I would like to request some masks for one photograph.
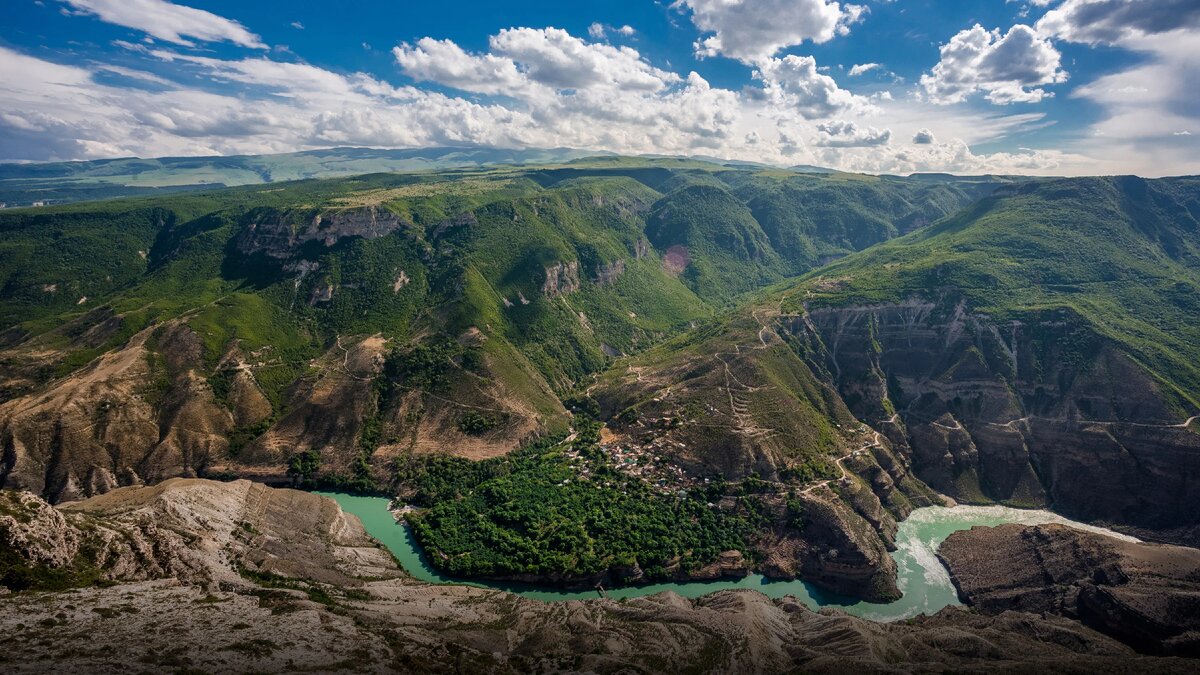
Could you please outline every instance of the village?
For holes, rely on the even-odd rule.
[[[639,479],[652,487],[655,491],[665,495],[672,494],[684,497],[690,490],[710,484],[710,480],[691,477],[670,459],[670,454],[684,448],[682,443],[659,437],[641,445],[624,438],[613,437],[605,433],[605,437],[597,447],[610,467],[627,476]],[[572,447],[564,453],[577,470],[580,479],[587,480],[591,478],[594,471],[585,458],[578,448]]]
[[[686,444],[663,435],[645,436],[640,443],[628,437],[611,435],[606,429],[598,446],[609,466],[623,474],[643,481],[660,494],[684,497],[694,490],[706,488],[712,484],[712,479],[691,476],[672,458],[687,449]],[[807,493],[825,485],[836,484],[844,488],[851,485],[850,473],[843,464],[847,460],[870,455],[873,447],[881,443],[880,436],[861,422],[855,430],[860,436],[834,463],[841,476],[834,479],[817,481],[806,485],[798,485],[755,479],[761,486],[772,486],[782,491],[788,491],[800,487]],[[593,470],[573,446],[565,454],[576,468],[581,479],[590,480]],[[736,485],[742,481],[731,481],[729,485]]]

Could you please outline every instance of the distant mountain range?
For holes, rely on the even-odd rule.
[[[148,195],[179,191],[383,172],[437,170],[507,164],[552,164],[607,153],[563,148],[553,149],[512,150],[488,148],[431,148],[400,150],[345,147],[283,154],[197,157],[127,158],[73,162],[0,164],[0,201],[11,207],[27,206],[40,202],[47,205],[124,196]]]
[[[345,147],[282,154],[258,155],[105,159],[101,160],[43,163],[0,163],[0,208],[43,206],[117,197],[156,195],[175,192],[385,172],[412,172],[489,166],[566,163],[589,157],[615,156],[603,151],[560,148],[522,150],[475,147],[460,148],[382,149]],[[684,157],[647,154],[646,159],[698,161],[729,166],[766,167],[752,162],[737,162],[706,156]],[[792,170],[815,173],[834,173],[832,169],[804,166]]]

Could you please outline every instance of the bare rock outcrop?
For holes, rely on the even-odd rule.
[[[405,227],[408,223],[383,207],[368,206],[313,214],[265,209],[255,213],[249,224],[235,239],[235,246],[242,255],[262,254],[272,259],[285,260],[294,256],[300,248],[311,242],[327,248],[345,238],[356,237],[372,239],[384,236]]]
[[[545,268],[545,278],[542,288],[543,295],[550,297],[556,297],[570,294],[580,289],[579,269],[578,261],[556,263]]]
[[[1056,525],[1033,526],[1008,525],[994,528],[976,528],[951,535],[938,551],[964,600],[987,614],[1015,611],[1057,614],[1074,619],[1147,653],[1200,657],[1200,549],[1132,542]]]
[[[901,596],[896,584],[896,566],[878,532],[845,502],[839,499],[826,500],[805,495],[802,498],[806,523],[802,531],[803,553],[800,563],[800,576],[818,583],[839,593],[875,602],[885,602],[897,599]]]
[[[606,286],[614,284],[625,272],[626,266],[625,260],[619,259],[611,262],[602,264],[598,266],[593,277],[592,281],[599,285]]]
[[[310,493],[272,488],[245,480],[225,483],[195,479],[173,479],[148,487],[119,488],[96,497],[55,508],[28,492],[0,491],[0,544],[32,565],[48,568],[75,568],[83,579],[94,578],[110,581],[138,581],[166,578],[205,585],[245,583],[243,576],[247,573],[309,580],[342,586],[361,585],[356,577],[398,574],[390,557],[372,545],[355,518],[347,517],[334,502]]]

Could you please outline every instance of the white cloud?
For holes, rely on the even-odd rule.
[[[602,40],[607,38],[609,31],[625,37],[632,37],[637,33],[636,29],[629,25],[615,26],[609,26],[598,22],[594,22],[588,26],[588,35],[595,40]]]
[[[853,110],[863,111],[871,108],[871,104],[865,99],[839,87],[832,77],[818,72],[815,60],[812,56],[789,55],[779,59],[767,59],[761,62],[752,76],[763,81],[765,94],[779,106],[797,111],[806,119],[822,118]]]
[[[215,94],[180,85],[155,91],[121,88],[99,83],[88,68],[58,65],[0,47],[0,159],[71,159],[135,155],[146,156],[278,152],[337,145],[412,147],[440,145],[485,145],[501,147],[540,147],[569,146],[630,153],[708,154],[760,161],[822,163],[863,170],[895,168],[890,145],[869,146],[874,155],[856,156],[861,147],[891,134],[860,123],[820,126],[764,95],[754,96],[712,86],[695,73],[660,91],[624,88],[604,81],[584,89],[564,91],[540,89],[527,101],[518,99],[509,104],[483,104],[411,87],[397,87],[360,73],[341,74],[302,63],[285,63],[263,58],[228,60],[157,50],[152,56],[173,69],[175,81],[225,81],[240,87],[234,94]],[[903,120],[915,114],[897,110]],[[815,139],[811,150],[801,139]],[[956,129],[974,129],[964,121]]]
[[[588,43],[560,29],[513,28],[502,30],[490,39],[490,47],[493,53],[508,58],[521,65],[523,72],[534,82],[559,89],[577,89],[600,85],[655,91],[681,80],[679,76],[653,67],[634,49],[597,43]]]
[[[388,98],[398,96],[402,90],[362,73],[345,75],[307,64],[277,61],[265,57],[228,60],[184,54],[156,49],[150,54],[164,61],[175,62],[197,66],[207,78],[257,87],[260,94],[283,98],[292,98],[312,104],[323,104],[342,101],[352,101],[355,96]]]
[[[1139,53],[1138,62],[1121,70],[1108,73],[1076,88],[1070,95],[1092,101],[1104,110],[1103,118],[1091,126],[1091,136],[1076,145],[1081,151],[1108,158],[1111,172],[1157,174],[1169,169],[1177,173],[1200,173],[1200,139],[1173,132],[1200,126],[1200,109],[1195,92],[1200,91],[1200,12],[1200,1],[1184,0],[1066,0],[1036,23],[1038,31],[1057,39],[1077,43],[1109,45]]]
[[[915,133],[911,142],[916,145],[929,145],[935,143],[935,138],[932,132],[926,128],[922,128]]]
[[[143,53],[149,53],[149,48],[144,44],[131,43],[125,40],[114,40],[110,43],[113,45],[129,51]]]
[[[429,81],[476,93],[545,98],[554,90],[585,90],[593,88],[617,88],[629,91],[659,91],[682,80],[678,75],[651,66],[632,48],[585,42],[560,29],[515,28],[502,30],[490,39],[491,53],[470,55],[452,41],[423,38],[414,46],[403,44],[393,49],[393,53],[404,73],[419,81]]]
[[[874,127],[860,127],[852,121],[841,120],[816,125],[820,136],[813,142],[815,146],[832,147],[865,147],[887,145],[891,138],[892,133],[890,129],[878,129]]]
[[[0,159],[80,159],[100,157],[266,153],[345,145],[388,147],[475,145],[499,147],[574,147],[628,153],[703,154],[773,163],[826,165],[845,170],[899,173],[911,171],[1085,173],[1123,169],[1135,125],[1169,133],[1200,128],[1200,123],[1182,116],[1152,119],[1135,109],[1112,121],[1112,148],[1096,143],[1083,154],[1049,150],[975,154],[970,147],[1047,123],[1042,113],[980,112],[959,106],[936,106],[909,95],[861,97],[841,88],[808,57],[767,58],[753,73],[753,83],[735,91],[713,85],[696,73],[673,73],[653,66],[635,49],[587,42],[556,29],[515,28],[493,36],[485,53],[471,53],[448,41],[427,38],[395,49],[397,62],[408,75],[467,93],[441,93],[428,87],[398,86],[366,73],[342,73],[293,60],[286,54],[236,59],[159,48],[121,51],[112,64],[91,62],[71,67],[0,47]],[[1196,165],[1197,155],[1162,151],[1145,173],[1177,172]],[[1155,105],[1178,105],[1189,89],[1170,92],[1154,83],[1142,83]],[[893,129],[928,131],[929,143],[893,143]],[[1095,97],[1139,83],[1134,75],[1096,84]],[[1185,44],[1173,46],[1181,63],[1196,59]],[[1196,136],[1172,136],[1176,148],[1192,145]]]
[[[673,7],[691,9],[691,21],[705,36],[696,42],[696,52],[703,56],[723,55],[749,63],[756,63],[773,56],[782,49],[805,42],[823,43],[848,32],[848,26],[860,20],[866,10],[864,6],[821,0],[677,0]]]
[[[304,30],[304,25],[299,21],[294,21],[290,23],[291,27],[298,30]]]
[[[1200,3],[1195,0],[1066,0],[1062,5],[1048,12],[1036,25],[1039,32],[1073,42],[1093,44],[1115,44],[1126,40],[1164,33],[1186,28],[1200,28]]]
[[[1090,100],[1105,111],[1103,118],[1091,127],[1096,137],[1081,143],[1081,149],[1099,155],[1123,157],[1124,161],[1118,172],[1161,172],[1168,166],[1180,173],[1200,173],[1200,137],[1175,135],[1175,130],[1200,128],[1200,111],[1195,92],[1200,91],[1200,72],[1194,64],[1200,63],[1200,31],[1174,31],[1151,37],[1122,37],[1121,46],[1142,53],[1141,62],[1126,69],[1101,76],[1075,90],[1072,96]]]
[[[937,143],[904,147],[891,154],[881,156],[872,149],[855,149],[842,153],[840,157],[843,164],[857,170],[887,173],[939,172],[946,171],[969,174],[991,173],[1000,174],[1034,174],[1051,175],[1069,172],[1068,167],[1077,165],[1086,158],[1057,151],[1025,150],[1013,153],[1000,152],[983,155],[975,154],[966,143],[959,139],[946,143]]]
[[[95,72],[109,73],[140,82],[166,86],[173,86],[172,82],[166,79],[148,72],[112,64],[97,63],[95,66]]]
[[[879,63],[856,64],[851,67],[848,73],[851,77],[862,75],[872,70],[881,69],[882,67]]]
[[[1028,26],[1017,23],[1003,36],[998,29],[988,31],[978,24],[961,32],[940,48],[940,60],[930,73],[922,76],[920,82],[931,101],[941,104],[959,103],[977,92],[983,92],[987,100],[996,104],[1019,102],[1037,102],[1054,95],[1039,87],[1066,81],[1068,75],[1061,67],[1061,55],[1047,39]]]
[[[179,5],[163,0],[63,0],[81,14],[93,15],[103,21],[139,30],[160,40],[187,46],[195,45],[184,36],[207,42],[228,41],[242,46],[261,49],[266,47],[259,37],[249,31],[239,23],[206,11]]]
[[[412,45],[406,43],[393,47],[393,55],[404,73],[415,80],[434,82],[465,91],[487,94],[515,93],[528,87],[529,83],[511,59],[490,55],[470,55],[450,40],[437,40],[427,37]]]

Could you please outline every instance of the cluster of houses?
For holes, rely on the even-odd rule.
[[[692,488],[708,483],[709,479],[698,479],[688,476],[681,468],[662,455],[663,448],[663,439],[658,439],[648,446],[642,447],[624,442],[601,443],[599,447],[605,454],[611,466],[625,475],[637,478],[647,483],[662,494],[676,494],[685,493]],[[579,477],[586,479],[590,477],[591,471],[585,464],[579,467]],[[573,460],[578,460],[578,451],[571,449],[566,454]]]
[[[43,207],[53,205],[54,202],[50,200],[37,200],[28,205],[31,207]],[[17,208],[21,205],[16,204],[10,205],[5,202],[0,202],[0,209]]]

